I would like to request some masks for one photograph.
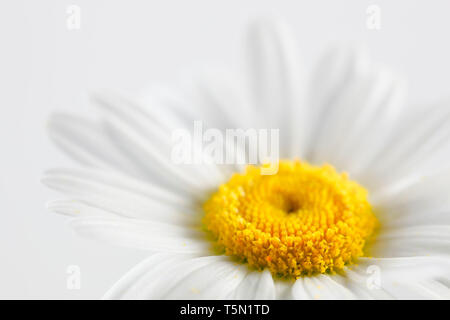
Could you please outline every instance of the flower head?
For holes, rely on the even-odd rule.
[[[450,230],[450,174],[444,160],[449,151],[450,110],[449,106],[404,111],[405,86],[401,79],[384,67],[373,63],[361,51],[335,50],[321,60],[307,87],[304,83],[294,39],[285,24],[262,22],[251,26],[248,36],[248,67],[243,78],[227,82],[224,74],[194,83],[186,93],[153,92],[149,101],[135,100],[112,94],[95,94],[94,101],[102,113],[98,122],[67,115],[55,115],[49,122],[51,138],[63,149],[84,165],[83,169],[58,169],[47,172],[43,180],[50,187],[63,192],[76,200],[56,201],[49,204],[51,210],[74,217],[70,223],[79,234],[120,245],[148,250],[151,256],[128,273],[107,293],[106,298],[207,298],[267,299],[284,298],[306,299],[311,298],[449,298]],[[189,128],[197,119],[202,119],[208,128],[255,128],[279,129],[279,154],[282,159],[275,174],[263,175],[261,164],[244,168],[243,163],[219,164],[210,161],[187,165],[171,162],[171,133],[178,128]],[[204,153],[202,159],[212,156]]]

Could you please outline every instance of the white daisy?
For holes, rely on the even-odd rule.
[[[71,224],[79,234],[124,246],[148,250],[150,256],[124,276],[106,294],[105,298],[164,299],[284,299],[450,298],[450,270],[450,172],[445,161],[450,151],[450,108],[446,106],[423,109],[404,109],[405,83],[382,66],[372,63],[362,51],[334,50],[320,61],[309,86],[304,85],[295,43],[286,26],[280,23],[262,22],[251,26],[248,36],[248,77],[243,81],[225,81],[224,75],[196,82],[187,94],[156,94],[146,104],[115,95],[95,94],[94,99],[102,114],[98,122],[67,115],[53,115],[49,124],[51,137],[59,146],[84,165],[83,169],[58,169],[47,172],[43,180],[46,185],[70,196],[72,200],[50,202],[49,209],[72,217]],[[277,175],[261,176],[258,167],[250,167],[246,172],[240,165],[176,165],[171,160],[171,132],[178,128],[191,128],[195,119],[200,119],[211,128],[279,128],[281,164]]]

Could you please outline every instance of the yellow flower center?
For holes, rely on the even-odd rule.
[[[212,233],[218,246],[228,255],[242,259],[252,267],[259,269],[267,268],[275,275],[286,277],[297,277],[316,273],[335,272],[364,255],[364,247],[369,237],[373,234],[378,222],[367,199],[367,191],[357,183],[348,179],[346,173],[340,174],[329,164],[319,167],[298,161],[281,161],[276,175],[261,175],[261,167],[249,166],[244,174],[234,174],[228,182],[220,186],[218,191],[204,204],[205,215],[203,221],[206,228]]]

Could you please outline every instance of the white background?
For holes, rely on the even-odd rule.
[[[170,83],[176,80],[180,71],[204,61],[216,61],[235,66],[241,57],[242,32],[250,18],[279,15],[291,24],[299,40],[305,66],[309,67],[328,46],[337,43],[362,43],[368,46],[374,58],[391,66],[409,79],[411,105],[441,101],[450,96],[450,44],[450,1],[379,0],[329,1],[200,0],[158,1],[87,1],[38,1],[2,0],[0,11],[0,209],[0,298],[98,298],[126,271],[146,256],[145,252],[112,247],[77,237],[66,225],[67,219],[45,211],[45,202],[62,196],[43,188],[39,181],[43,171],[53,167],[67,167],[76,165],[51,144],[44,128],[50,112],[63,111],[87,115],[92,112],[87,99],[87,90],[103,88],[138,91],[150,83]],[[381,7],[381,30],[375,31],[366,29],[366,9],[372,3]],[[69,31],[66,27],[66,8],[73,3],[81,8],[81,30]],[[66,267],[73,264],[81,267],[81,290],[68,290],[66,286]]]

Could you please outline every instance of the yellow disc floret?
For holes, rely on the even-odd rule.
[[[299,161],[281,161],[276,175],[261,175],[261,167],[249,166],[244,174],[236,174],[226,183],[220,186],[218,191],[204,204],[204,226],[213,234],[217,244],[227,254],[244,260],[252,267],[260,269],[267,268],[275,275],[290,277],[337,271],[364,255],[363,250],[368,238],[372,235],[377,224],[377,220],[367,199],[367,191],[357,183],[348,179],[347,174],[339,174],[330,164],[318,167]]]

